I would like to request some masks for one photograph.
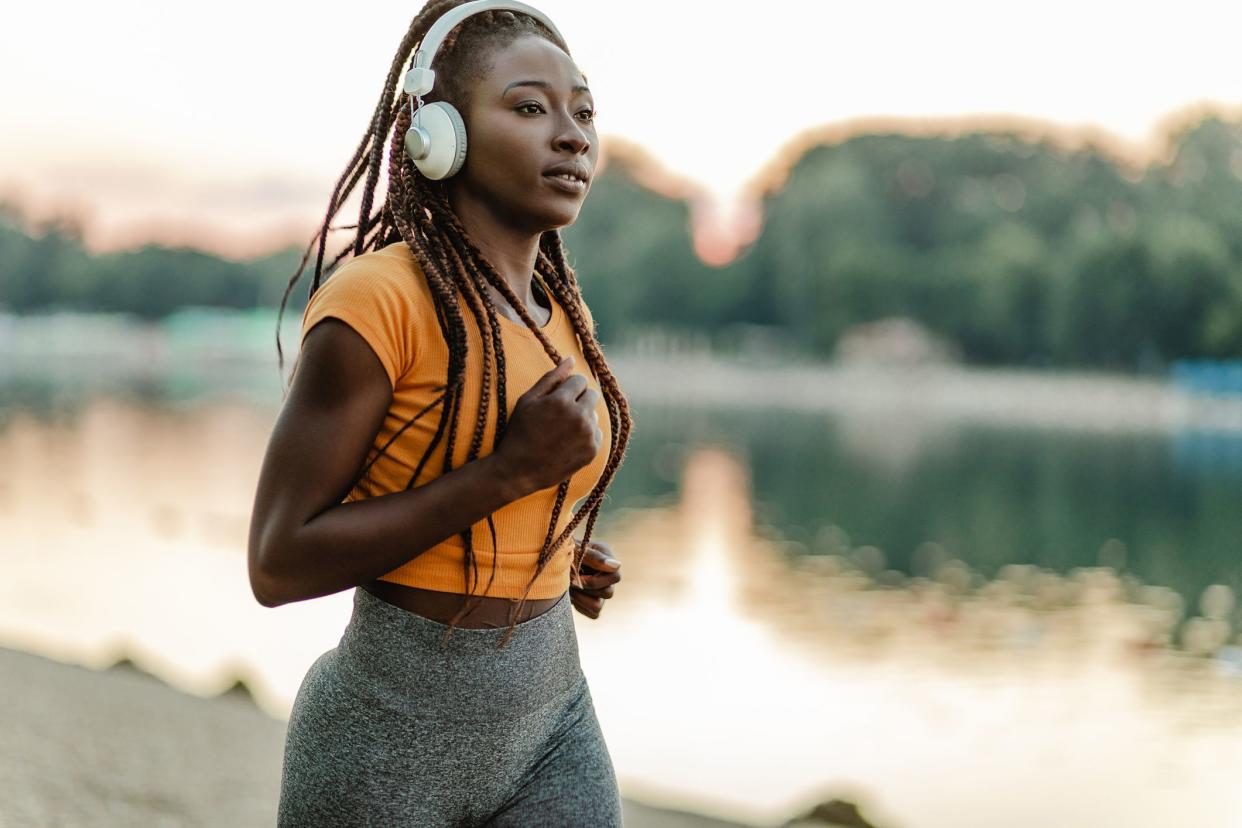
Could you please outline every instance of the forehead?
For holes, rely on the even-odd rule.
[[[483,86],[500,94],[506,86],[516,81],[536,80],[550,82],[553,91],[568,93],[576,86],[587,86],[586,79],[569,55],[551,42],[541,37],[528,35],[520,38],[492,55],[489,69],[480,80]],[[530,87],[519,87],[529,92]]]

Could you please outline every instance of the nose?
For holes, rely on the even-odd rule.
[[[571,115],[563,120],[563,125],[555,139],[555,145],[558,150],[568,150],[574,153],[581,154],[587,152],[591,146],[590,136],[584,128],[583,124]]]

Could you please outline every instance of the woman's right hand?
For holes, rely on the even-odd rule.
[[[589,387],[585,375],[572,373],[575,358],[571,355],[545,374],[518,399],[507,423],[505,434],[493,452],[525,492],[534,492],[559,484],[596,457],[603,438],[595,408],[601,393]]]

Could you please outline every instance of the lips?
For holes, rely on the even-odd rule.
[[[559,191],[568,194],[579,195],[585,193],[587,186],[586,182],[573,176],[550,174],[544,174],[544,178],[549,182],[550,186]]]
[[[544,176],[568,182],[581,184],[585,183],[585,179],[571,173],[545,173]]]
[[[542,175],[551,177],[564,176],[568,176],[577,180],[584,184],[590,180],[590,170],[583,164],[576,162],[564,162],[553,166],[546,170]]]

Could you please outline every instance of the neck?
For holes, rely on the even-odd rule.
[[[529,307],[535,303],[532,288],[532,277],[539,250],[540,234],[517,228],[499,217],[483,203],[462,195],[459,191],[451,190],[449,198],[450,204],[473,242],[507,283],[519,300]]]

